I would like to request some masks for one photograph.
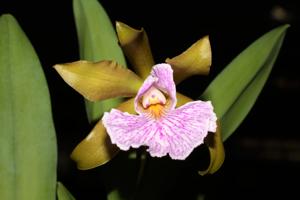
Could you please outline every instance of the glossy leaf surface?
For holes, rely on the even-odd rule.
[[[44,74],[38,58],[34,50],[29,41],[15,19],[10,15],[3,15],[0,19],[0,128],[1,126],[0,136],[0,199],[7,200],[54,200],[56,191],[56,162],[57,158],[55,130],[53,125],[50,98]]]
[[[288,24],[274,29],[271,31],[265,34],[253,43],[236,57],[212,82],[205,91],[200,99],[206,99],[212,101],[217,115],[220,120],[222,128],[222,137],[224,141],[233,133],[246,116],[254,104],[268,77],[279,52]]]

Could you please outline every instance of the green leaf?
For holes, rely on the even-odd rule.
[[[86,60],[92,61],[109,60],[113,60],[117,61],[120,65],[126,66],[125,59],[121,49],[118,44],[118,40],[114,28],[111,23],[110,20],[102,6],[95,0],[73,0],[73,6],[74,12],[77,31],[79,41],[80,51],[80,58]],[[92,102],[86,101],[86,108],[88,116],[90,122],[98,120],[101,115],[105,112],[118,105],[123,99],[117,98],[113,99],[106,100],[99,102]]]
[[[0,199],[7,200],[55,200],[56,186],[56,162],[57,158],[55,130],[52,119],[50,99],[46,81],[38,58],[33,48],[13,16],[7,14],[0,17],[0,128],[1,126],[0,136]]]
[[[62,183],[58,182],[57,185],[57,196],[58,200],[75,200],[75,198],[73,196]]]
[[[244,119],[254,104],[266,81],[271,71],[280,49],[287,29],[290,25],[283,25],[267,33],[258,39],[241,53],[215,78],[202,95],[201,99],[211,100],[214,106],[217,115],[221,122],[222,130],[222,134],[223,142],[231,135]]]

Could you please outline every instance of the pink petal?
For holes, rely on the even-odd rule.
[[[215,132],[217,127],[216,120],[217,122],[217,117],[213,111],[213,107],[210,101],[206,102],[200,101],[193,101],[195,102],[190,102],[170,112],[166,119],[166,123],[168,127],[169,131],[165,132],[172,132],[174,135],[170,139],[170,145],[169,154],[171,158],[176,159],[184,159],[198,146],[203,143],[205,137],[207,136],[208,132]]]
[[[171,158],[183,160],[192,152],[194,148],[202,144],[204,139],[209,131],[216,132],[216,116],[213,111],[213,108],[210,102],[195,101],[188,103],[177,109],[169,112],[167,115],[157,120],[141,115],[133,115],[113,109],[110,113],[105,113],[103,119],[103,123],[113,143],[123,150],[127,150],[131,147],[137,148],[143,145],[148,146],[148,150],[151,156],[161,157],[169,154]]]
[[[133,115],[126,112],[124,113],[116,109],[112,109],[110,113],[106,112],[103,117],[102,121],[111,139],[112,143],[117,145],[121,150],[127,150],[131,147],[137,148],[141,146],[141,145],[145,145],[147,140],[153,135],[152,133],[155,128],[155,124],[153,120],[142,115]]]
[[[141,108],[140,104],[140,100],[145,93],[153,86],[158,89],[165,93],[170,99],[170,103],[171,103],[168,108],[172,110],[173,109],[175,108],[177,102],[176,95],[176,87],[173,78],[173,71],[170,65],[169,64],[161,63],[163,64],[158,64],[153,66],[151,73],[146,79],[143,84],[139,90],[137,95],[135,98],[135,109],[137,113],[142,114],[143,112],[143,108]]]
[[[176,86],[173,79],[173,71],[170,65],[169,64],[161,63],[163,64],[158,64],[154,66],[151,72],[151,75],[158,78],[158,80],[155,84],[154,86],[162,91],[168,95],[172,102],[171,110],[172,109],[174,109],[176,105],[177,101],[176,96]]]

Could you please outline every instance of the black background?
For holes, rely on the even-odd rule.
[[[211,41],[213,56],[213,63],[210,76],[204,78],[194,77],[182,83],[178,88],[182,92],[192,97],[197,97],[206,86],[235,56],[261,35],[279,25],[286,23],[291,24],[279,56],[269,79],[255,106],[235,133],[225,142],[226,160],[219,172],[214,175],[202,178],[190,173],[188,178],[173,178],[171,184],[165,179],[165,184],[170,184],[175,186],[163,196],[155,199],[193,199],[189,193],[198,189],[206,193],[208,199],[234,198],[247,199],[266,197],[283,197],[288,198],[295,194],[299,198],[297,183],[300,177],[300,140],[298,126],[300,80],[298,71],[299,65],[299,8],[296,1],[289,0],[283,1],[221,1],[217,0],[205,1],[131,1],[101,0],[102,4],[112,21],[119,20],[137,28],[144,27],[148,34],[156,62],[163,62],[166,57],[171,57],[180,53],[201,37],[208,34]],[[77,38],[72,9],[72,0],[32,1],[0,0],[0,14],[9,13],[13,14],[30,40],[40,58],[49,86],[51,97],[54,120],[57,133],[58,147],[58,180],[65,184],[77,199],[104,199],[105,184],[101,179],[101,175],[111,164],[88,171],[78,171],[68,156],[76,145],[90,130],[85,114],[83,101],[82,97],[64,83],[52,68],[53,64],[74,61],[79,59]],[[284,9],[286,16],[279,19],[273,16],[278,8]]]

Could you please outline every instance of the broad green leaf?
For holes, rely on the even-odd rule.
[[[57,185],[57,196],[58,200],[75,200],[75,198],[73,196],[62,183],[58,182]]]
[[[121,49],[118,44],[118,40],[114,29],[103,7],[99,4],[97,0],[73,0],[73,7],[79,43],[80,51],[80,58],[86,60],[92,61],[109,60],[113,60],[126,67],[126,63]],[[103,113],[111,108],[117,106],[121,102],[121,98],[116,98],[112,99],[106,100],[99,102],[93,103],[86,100],[86,106],[88,117],[90,122],[97,120]]]
[[[221,122],[222,130],[222,137],[224,141],[233,133],[246,116],[254,104],[268,77],[279,52],[286,30],[289,26],[285,25],[274,29],[267,33],[257,40],[236,57],[213,81],[204,92],[201,98],[212,101],[217,115]]]
[[[56,163],[57,157],[55,132],[52,119],[50,99],[46,81],[38,58],[33,48],[13,16],[7,14],[0,17],[0,128],[1,126],[0,136],[0,199],[7,200],[54,200],[56,191]]]

